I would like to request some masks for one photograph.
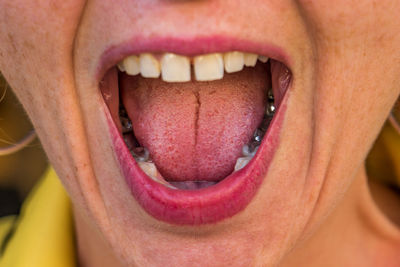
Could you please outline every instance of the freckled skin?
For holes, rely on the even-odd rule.
[[[369,196],[362,165],[366,156],[400,91],[400,0],[335,1],[289,0],[218,1],[104,0],[85,1],[79,0],[64,1],[0,0],[0,70],[17,94],[33,123],[49,158],[73,200],[77,228],[79,257],[88,266],[106,265],[111,266],[192,266],[195,262],[207,266],[323,266],[327,261],[342,266],[395,266],[398,261],[399,233],[375,207]],[[260,43],[273,43],[282,48],[290,57],[290,68],[294,77],[279,146],[269,171],[257,195],[243,212],[218,224],[199,227],[182,227],[162,223],[147,215],[132,198],[114,156],[102,106],[103,102],[95,76],[101,55],[109,47],[131,39],[140,31],[142,37],[163,36],[194,38],[201,36],[228,36]]]

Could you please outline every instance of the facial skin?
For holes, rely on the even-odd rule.
[[[122,265],[152,266],[165,265],[191,266],[195,263],[217,266],[269,266],[278,264],[290,266],[319,266],[330,261],[336,265],[393,266],[400,243],[400,233],[377,209],[369,196],[363,162],[400,91],[400,0],[371,1],[296,1],[123,1],[58,1],[0,0],[0,69],[24,106],[34,125],[50,160],[71,197],[76,217],[80,261],[85,266],[97,266],[97,262],[105,262],[103,257]],[[145,213],[129,192],[115,157],[96,77],[101,56],[108,48],[128,40],[139,33],[142,37],[159,36],[193,38],[200,36],[225,36],[280,46],[289,56],[293,79],[278,150],[258,193],[244,211],[219,223],[202,226],[176,226],[159,221]]]

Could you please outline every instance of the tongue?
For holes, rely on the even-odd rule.
[[[157,168],[164,178],[169,181],[219,181],[231,173],[244,145],[248,143],[254,131],[263,119],[266,91],[270,83],[265,64],[257,64],[257,68],[246,68],[242,71],[232,74],[226,74],[222,80],[206,82],[166,83],[159,79],[150,79],[122,74],[120,85],[123,103],[132,122],[135,136],[141,145],[149,150],[151,157]]]

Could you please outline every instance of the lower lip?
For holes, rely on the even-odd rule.
[[[217,184],[204,189],[194,190],[182,190],[169,188],[149,178],[139,167],[131,155],[112,119],[106,106],[105,110],[115,152],[124,176],[133,196],[146,212],[158,220],[177,225],[200,225],[216,223],[233,216],[244,210],[254,197],[261,185],[264,178],[267,174],[269,167],[279,144],[279,138],[286,108],[287,93],[278,109],[272,122],[257,153],[251,161],[243,168],[233,173]]]

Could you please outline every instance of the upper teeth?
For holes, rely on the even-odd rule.
[[[261,62],[266,63],[267,62],[269,58],[265,56],[260,55],[259,57],[258,55],[258,58]]]
[[[212,54],[197,56],[194,59],[194,67],[195,77],[197,81],[208,81],[222,79],[224,74],[224,63],[222,55],[223,54],[217,53]]]
[[[244,62],[245,66],[252,67],[254,67],[256,64],[258,57],[256,54],[249,53],[245,53],[244,56]],[[264,61],[263,63],[265,63]]]
[[[190,81],[191,77],[190,76],[190,61],[188,57],[176,55],[171,53],[165,53],[162,57],[161,61],[161,65],[162,79],[168,82],[185,82]]]
[[[120,71],[125,72],[129,75],[136,75],[140,73],[144,78],[157,78],[161,75],[162,80],[166,82],[186,82],[191,80],[191,63],[193,64],[195,77],[196,81],[210,81],[222,79],[224,74],[224,68],[227,73],[237,72],[242,70],[244,66],[253,67],[256,65],[257,59],[265,63],[269,58],[250,53],[244,53],[236,51],[222,53],[214,53],[196,56],[192,59],[188,57],[169,53],[165,53],[160,57],[160,61],[153,55],[149,53],[143,53],[138,56],[132,55],[127,57],[117,64]]]
[[[242,70],[244,66],[244,54],[240,52],[229,52],[224,54],[225,71],[228,73],[237,72]]]
[[[118,65],[120,66],[120,70],[122,69],[126,71],[129,75],[136,75],[140,73],[140,69],[139,58],[136,56],[134,55],[126,57],[123,61],[122,64]]]
[[[158,60],[152,55],[148,53],[143,53],[145,54],[141,54],[139,59],[140,61],[140,72],[143,77],[148,78],[158,78],[160,75],[161,70],[160,69],[160,64]],[[123,62],[123,64],[126,70],[127,66],[124,63],[125,63],[125,59]]]

